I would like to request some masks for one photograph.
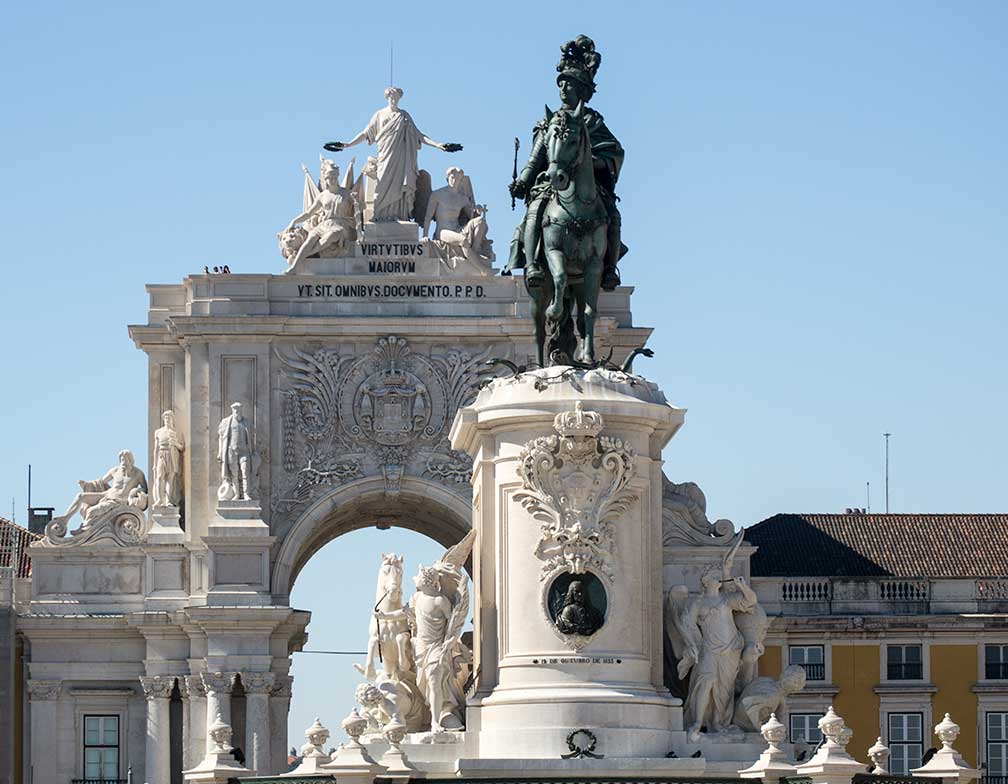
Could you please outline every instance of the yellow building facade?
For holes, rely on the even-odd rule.
[[[747,529],[746,540],[760,548],[751,560],[752,583],[772,620],[760,666],[761,675],[777,676],[791,663],[806,667],[806,687],[789,699],[787,723],[791,742],[815,744],[820,737],[815,723],[831,704],[854,732],[848,751],[863,760],[878,737],[891,749],[890,770],[907,774],[938,742],[932,730],[946,712],[962,727],[956,746],[968,762],[982,769],[989,784],[1008,784],[1008,515],[870,515],[855,511],[842,515],[779,515]]]

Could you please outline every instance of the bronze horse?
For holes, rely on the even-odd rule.
[[[535,247],[541,237],[537,257],[544,260],[550,275],[526,277],[535,329],[538,365],[545,366],[547,329],[550,333],[548,358],[551,364],[595,365],[594,331],[600,285],[607,245],[607,212],[596,187],[589,136],[583,118],[585,106],[581,102],[575,110],[547,111],[548,124],[545,132],[548,166],[545,175],[550,195],[537,226],[535,221],[528,221],[526,247]],[[577,330],[581,338],[579,346],[573,334],[572,313],[575,309]]]

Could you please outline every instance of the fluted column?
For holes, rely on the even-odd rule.
[[[145,776],[148,782],[163,781],[170,782],[170,697],[175,684],[175,677],[161,676],[140,676],[140,680],[147,703],[145,762]]]
[[[210,752],[214,744],[209,737],[209,732],[216,719],[220,719],[223,724],[231,725],[231,705],[230,696],[235,673],[213,672],[205,672],[201,675],[206,694],[206,711],[204,732],[202,734],[205,754]]]
[[[288,751],[288,741],[287,728],[293,676],[277,674],[274,679],[274,683],[270,692],[269,703],[271,733],[270,738],[270,753],[271,773],[281,773],[286,771],[286,763]]]
[[[31,764],[35,781],[57,781],[65,771],[60,769],[60,759],[54,752],[55,739],[58,735],[57,728],[57,708],[63,682],[59,680],[41,680],[33,679],[28,681],[27,685],[30,702],[30,741]]]
[[[188,675],[179,681],[183,699],[183,769],[193,768],[201,762],[205,755],[206,744],[204,739],[206,735],[206,692],[201,675]]]
[[[246,695],[246,766],[257,775],[269,773],[271,769],[270,748],[270,736],[269,696],[276,678],[272,672],[241,672],[241,679]]]

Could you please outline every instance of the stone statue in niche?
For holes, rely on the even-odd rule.
[[[460,262],[467,261],[475,263],[478,268],[493,261],[492,242],[487,239],[488,227],[485,217],[486,207],[475,202],[471,181],[461,168],[452,166],[445,172],[448,185],[430,193],[422,228],[422,241],[431,243],[442,260],[454,269]],[[433,237],[428,238],[432,221],[436,224]]]
[[[735,725],[748,732],[758,732],[761,726],[768,721],[771,714],[775,714],[784,720],[787,714],[786,698],[800,691],[805,686],[806,676],[804,667],[797,665],[791,665],[783,669],[779,679],[763,676],[754,678],[743,690],[737,698],[734,716]]]
[[[67,543],[66,537],[69,520],[77,513],[81,514],[82,524],[73,534],[72,544],[81,544],[107,538],[121,545],[138,544],[144,537],[144,521],[141,513],[148,507],[148,485],[143,471],[136,467],[133,452],[123,449],[119,454],[119,463],[98,480],[78,480],[80,490],[63,515],[56,517],[47,525],[44,543],[57,545]]]
[[[182,457],[185,446],[184,436],[176,429],[173,410],[166,410],[162,415],[162,426],[154,432],[153,502],[155,507],[163,507],[167,506],[178,507],[182,497]]]
[[[701,577],[702,593],[690,596],[686,585],[675,586],[669,592],[666,603],[666,628],[677,662],[678,676],[684,679],[689,673],[689,685],[685,704],[684,717],[690,742],[697,742],[703,729],[712,734],[739,730],[734,724],[735,696],[744,651],[748,645],[743,630],[752,631],[755,625],[744,622],[740,626],[736,619],[738,615],[755,613],[759,607],[757,597],[742,577],[730,577],[734,555],[742,539],[742,532],[738,533],[736,542],[720,566],[710,566]],[[722,591],[722,585],[731,586],[727,591]]]
[[[316,255],[339,256],[347,253],[351,244],[357,237],[358,195],[354,192],[353,160],[341,185],[339,168],[334,162],[320,156],[321,168],[318,188],[312,181],[306,170],[304,211],[292,220],[286,229],[278,235],[281,251],[289,264],[287,272],[294,272],[303,259]]]
[[[581,575],[563,573],[556,578],[550,588],[548,600],[550,616],[560,634],[589,637],[601,628],[605,619],[605,590],[600,580],[592,573],[587,572]]]
[[[404,92],[400,87],[389,86],[383,93],[389,104],[375,112],[365,129],[348,142],[329,142],[323,146],[327,151],[338,152],[363,142],[378,146],[376,180],[373,209],[374,222],[409,221],[413,219],[418,177],[417,152],[423,144],[448,152],[457,152],[463,147],[455,143],[444,143],[433,140],[420,131],[410,114],[398,107]]]
[[[471,652],[462,641],[462,628],[469,611],[468,578],[462,568],[472,549],[477,532],[472,529],[458,544],[447,550],[440,560],[430,567],[420,566],[414,580],[417,589],[411,598],[409,606],[398,612],[377,612],[378,618],[392,620],[405,616],[413,629],[413,649],[417,675],[417,684],[430,710],[430,729],[435,733],[450,730],[459,730],[464,727],[463,712],[465,703],[464,686],[471,668]]]
[[[253,500],[254,487],[252,479],[253,439],[251,429],[243,416],[241,403],[235,402],[230,405],[232,413],[220,421],[218,428],[218,449],[217,458],[221,465],[221,483],[218,490],[218,501],[244,500]]]

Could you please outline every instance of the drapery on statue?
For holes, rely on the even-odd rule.
[[[356,238],[357,215],[360,209],[353,188],[353,160],[350,164],[344,182],[340,184],[340,170],[333,161],[320,156],[320,169],[319,188],[312,182],[306,168],[305,199],[304,211],[290,222],[287,228],[278,234],[281,251],[289,264],[287,272],[293,272],[303,259],[316,254],[337,256],[345,253]]]
[[[594,331],[599,289],[613,290],[620,282],[616,264],[626,250],[621,241],[619,212],[616,206],[615,187],[623,159],[623,148],[606,126],[601,115],[586,105],[595,91],[594,77],[602,60],[592,40],[584,35],[562,45],[557,79],[562,106],[554,113],[547,106],[545,118],[534,127],[532,150],[527,164],[509,187],[513,196],[526,198],[527,210],[512,239],[509,261],[502,275],[523,267],[535,326],[538,363],[542,366],[547,358],[552,364],[595,364]],[[571,311],[576,305],[581,345],[575,349]]]
[[[401,88],[389,86],[384,92],[389,105],[375,112],[366,128],[348,142],[328,142],[323,148],[332,152],[338,152],[365,141],[378,146],[377,167],[377,182],[374,203],[374,222],[409,221],[413,216],[418,174],[417,153],[423,143],[449,153],[463,149],[460,144],[434,141],[419,130],[409,113],[399,108],[398,104],[404,93]]]
[[[175,428],[174,412],[167,409],[162,415],[162,427],[155,430],[154,439],[155,445],[153,479],[153,502],[155,507],[179,506],[182,494],[182,456],[185,446],[184,436]]]
[[[75,513],[79,512],[82,518],[82,528],[86,528],[97,517],[107,509],[118,506],[131,506],[142,511],[146,509],[148,486],[143,472],[135,466],[135,460],[131,450],[122,450],[119,454],[119,463],[108,471],[103,477],[92,481],[78,480],[80,490],[64,514],[53,520],[69,521]]]
[[[581,35],[561,47],[562,57],[557,67],[561,109],[570,112],[583,103],[584,125],[588,135],[593,171],[600,198],[606,213],[606,254],[604,259],[601,288],[612,291],[620,282],[616,264],[628,250],[621,242],[621,217],[616,205],[615,189],[624,158],[624,151],[620,143],[607,127],[601,114],[587,106],[596,89],[595,76],[602,60],[591,38]],[[547,134],[550,117],[547,108],[547,116],[534,125],[532,147],[528,161],[509,189],[513,196],[526,199],[527,211],[512,238],[509,261],[502,274],[509,274],[515,269],[525,268],[525,274],[531,285],[544,275],[541,248],[537,249],[541,236],[542,212],[551,193],[548,171]]]
[[[710,734],[723,732],[734,728],[735,694],[749,684],[740,684],[739,677],[744,649],[757,641],[746,639],[745,632],[757,634],[762,624],[738,620],[739,614],[764,615],[755,594],[742,577],[730,578],[734,555],[742,539],[742,531],[720,567],[710,566],[701,577],[702,593],[690,596],[686,585],[675,586],[669,592],[666,603],[666,629],[677,660],[678,675],[682,680],[689,674],[689,686],[685,704],[684,717],[690,742],[697,742],[703,729]],[[731,590],[723,593],[722,584],[731,585]],[[762,647],[762,639],[758,639],[758,647]]]
[[[464,686],[470,671],[471,653],[462,641],[462,628],[469,611],[468,578],[462,568],[472,549],[477,534],[474,528],[458,544],[447,550],[440,560],[427,569],[421,564],[414,580],[417,589],[406,608],[401,612],[375,613],[381,619],[395,620],[405,615],[414,631],[413,646],[417,675],[417,684],[430,709],[432,732],[463,729]]]

